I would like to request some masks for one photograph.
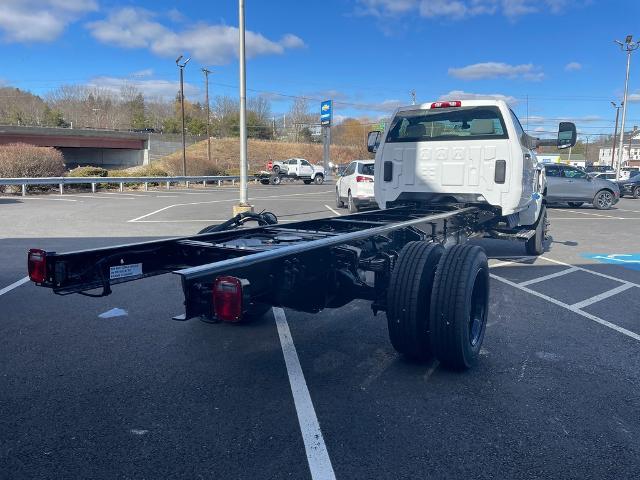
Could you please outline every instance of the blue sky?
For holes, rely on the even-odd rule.
[[[415,89],[419,101],[491,95],[506,96],[525,124],[528,109],[530,130],[551,130],[559,118],[574,119],[584,134],[611,132],[615,113],[609,102],[621,98],[624,81],[625,56],[613,42],[632,32],[640,40],[640,2],[631,0],[326,0],[322,2],[278,0],[267,1],[247,0],[248,86],[251,94],[270,91],[274,114],[287,111],[292,95],[311,97],[314,104],[324,98],[334,98],[336,118],[351,116],[384,117],[395,105],[410,103],[409,91]],[[43,94],[61,84],[78,83],[117,88],[124,83],[134,84],[148,95],[173,96],[176,89],[175,57],[182,53],[193,58],[186,71],[187,97],[201,99],[203,92],[202,65],[216,71],[211,77],[211,94],[237,95],[237,0],[152,1],[148,0],[1,0],[0,5],[0,47],[4,61],[0,73],[0,82]],[[632,60],[628,125],[640,124],[640,50]]]

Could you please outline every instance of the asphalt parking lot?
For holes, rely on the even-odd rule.
[[[367,303],[359,301],[315,315],[276,310],[255,323],[244,325],[208,324],[195,320],[175,323],[170,317],[182,313],[182,294],[177,277],[167,275],[115,286],[111,297],[92,299],[76,295],[60,297],[24,281],[27,248],[36,247],[60,252],[161,237],[193,234],[208,224],[227,220],[238,193],[231,188],[90,193],[0,198],[0,478],[240,478],[245,479],[492,478],[640,478],[640,200],[624,199],[611,210],[550,208],[551,239],[542,258],[526,258],[522,244],[480,240],[492,259],[491,312],[479,365],[466,373],[451,373],[436,364],[412,364],[397,355],[388,341],[384,312],[374,317]],[[251,186],[250,196],[257,209],[273,211],[283,222],[337,215],[332,185]],[[103,315],[115,308],[125,312],[117,316]]]

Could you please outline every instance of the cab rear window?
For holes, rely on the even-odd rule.
[[[504,120],[498,108],[491,106],[482,106],[478,107],[466,107],[400,111],[394,118],[386,139],[386,143],[459,140],[508,139],[508,137]]]

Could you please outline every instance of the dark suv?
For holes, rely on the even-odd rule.
[[[634,176],[626,180],[622,180],[618,181],[618,185],[620,190],[620,197],[623,197],[625,195],[633,196],[633,198],[640,198],[640,173],[636,173]]]
[[[561,164],[544,164],[547,188],[546,198],[549,203],[567,203],[575,209],[585,203],[591,203],[595,208],[604,210],[610,208],[619,201],[620,190],[617,183],[603,179],[590,177],[584,170],[572,166]]]

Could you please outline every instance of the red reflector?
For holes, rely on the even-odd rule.
[[[273,167],[273,162],[271,161],[270,160],[267,164],[267,170],[271,170]]]
[[[216,278],[213,288],[213,303],[215,315],[219,320],[227,322],[237,322],[241,320],[242,314],[243,300],[242,283],[239,278],[228,276],[224,276]]]
[[[446,108],[457,107],[461,107],[461,101],[445,101],[441,102],[435,102],[431,104],[431,108],[433,109],[438,108]]]
[[[357,176],[356,178],[356,182],[361,183],[359,182],[372,183],[374,180],[372,178],[364,176]]]
[[[38,249],[30,249],[28,253],[28,271],[29,277],[33,282],[38,283],[43,283],[46,279],[46,252],[42,250]]]

